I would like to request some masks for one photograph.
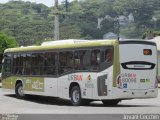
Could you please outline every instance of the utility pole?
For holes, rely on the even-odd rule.
[[[59,40],[59,17],[58,4],[58,0],[55,0],[55,15],[54,28],[54,40]]]
[[[65,0],[65,4],[66,12],[68,12],[68,0]]]

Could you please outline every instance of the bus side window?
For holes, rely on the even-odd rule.
[[[31,75],[31,53],[27,53],[25,59],[25,69],[24,74],[27,75]]]
[[[111,63],[112,61],[113,56],[112,49],[106,49],[105,52],[105,60],[107,63]]]
[[[2,73],[3,71],[3,76],[1,77],[6,77],[10,75],[12,70],[11,69],[11,55],[5,55],[3,67]]]
[[[73,52],[71,51],[63,51],[65,52],[60,52],[59,55],[59,63],[58,70],[58,74],[63,74],[69,72],[73,70]]]
[[[39,53],[34,53],[32,54],[31,67],[31,75],[43,75],[42,71],[43,73],[42,66],[44,66],[44,56],[43,58],[44,54],[42,53],[43,54]]]
[[[5,59],[4,66],[4,73],[11,73],[11,59]]]
[[[103,49],[101,51],[101,58],[100,69],[103,70],[110,67],[112,64],[113,66],[113,61],[114,51],[113,53],[114,49],[111,47],[107,47],[109,48]]]
[[[74,61],[75,65],[75,70],[90,70],[90,51],[88,50],[77,50],[79,51],[75,51]]]
[[[97,50],[92,50],[91,53],[91,70],[98,70],[99,65],[100,61],[100,50],[96,49]]]
[[[46,52],[44,56],[45,56],[44,59],[44,65],[43,74],[46,75],[56,75],[56,65],[57,53],[55,52]]]
[[[14,75],[19,74],[19,66],[18,68],[20,61],[20,55],[14,54],[13,57],[13,74],[16,74]]]

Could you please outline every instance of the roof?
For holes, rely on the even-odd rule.
[[[80,40],[72,39],[68,39],[66,40],[62,40],[52,41],[44,42],[40,45],[42,46],[46,46],[55,45],[59,45],[65,43],[66,44],[75,43],[88,42],[90,40]]]
[[[73,48],[77,48],[88,47],[101,46],[110,45],[114,45],[119,42],[117,41],[119,40],[96,40],[81,42],[68,43],[66,44],[67,41],[62,40],[62,43],[60,44],[54,44],[48,45],[48,42],[47,45],[42,44],[44,45],[42,46],[32,46],[24,47],[12,48],[6,49],[4,53],[15,52],[25,52],[34,51],[38,51],[58,49]]]

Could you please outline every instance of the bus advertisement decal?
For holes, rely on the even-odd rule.
[[[68,81],[82,81],[83,79],[83,78],[82,74],[76,74],[78,75],[74,74],[70,74],[72,75],[68,75]]]
[[[137,81],[137,75],[134,73],[122,73],[121,76],[122,83],[136,83]]]
[[[91,75],[88,75],[87,80],[91,80]]]
[[[38,79],[36,82],[35,80],[32,84],[32,88],[38,90],[43,90],[43,83],[41,83]]]
[[[93,85],[92,81],[87,81],[85,84],[85,88],[94,88],[94,83]]]
[[[140,79],[140,83],[150,83],[151,82],[150,79]]]
[[[32,91],[40,92],[44,92],[44,78],[29,78],[28,77],[27,82],[29,82],[29,80],[32,82],[28,83],[28,86],[27,90]]]

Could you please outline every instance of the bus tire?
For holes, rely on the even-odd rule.
[[[19,99],[24,99],[25,96],[22,83],[18,83],[15,88],[16,97]]]
[[[121,100],[102,100],[102,103],[106,106],[113,106],[117,105],[120,101]]]
[[[73,106],[78,106],[82,105],[82,101],[81,92],[79,86],[75,86],[71,88],[71,102]]]

